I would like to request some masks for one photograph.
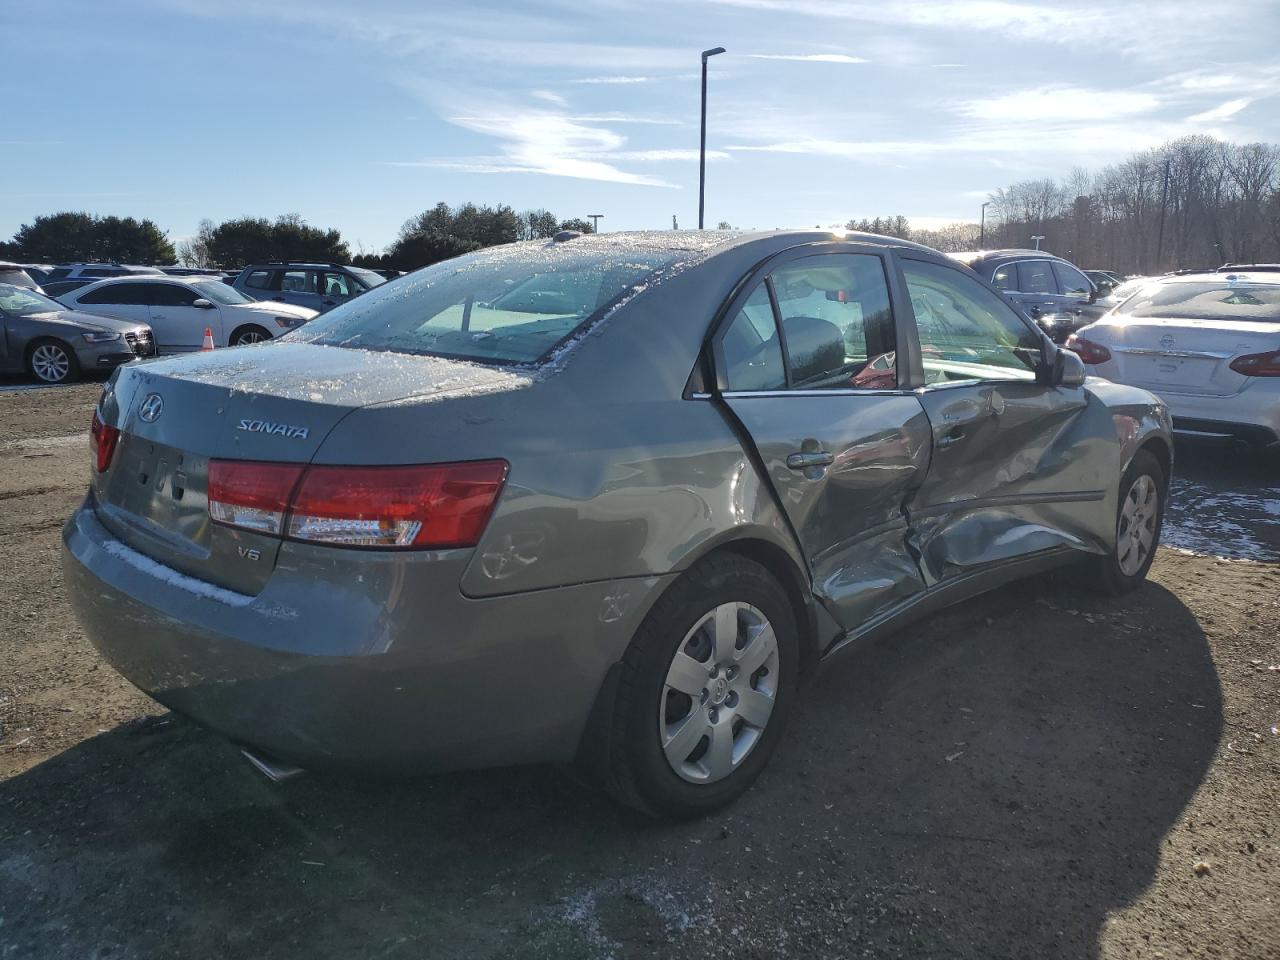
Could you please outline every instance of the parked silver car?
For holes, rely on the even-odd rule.
[[[574,761],[625,802],[663,816],[693,816],[731,801],[758,775],[777,745],[805,674],[867,640],[941,606],[1062,563],[1083,562],[1112,593],[1142,582],[1159,535],[1172,456],[1166,407],[1147,391],[1091,379],[1075,354],[1058,348],[975,273],[928,248],[879,236],[799,233],[676,233],[590,236],[493,248],[424,269],[372,291],[270,344],[146,363],[114,377],[98,409],[91,491],[64,530],[67,589],[93,643],[122,673],[155,698],[281,765],[414,769]]]
[[[152,356],[155,351],[151,330],[146,324],[127,322],[76,312],[32,289],[0,282],[0,372],[25,372],[43,383],[59,383],[75,380],[86,371],[107,371],[137,357]]]

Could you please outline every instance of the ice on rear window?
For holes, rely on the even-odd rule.
[[[1280,284],[1252,284],[1228,279],[1203,282],[1170,282],[1152,285],[1131,297],[1117,308],[1117,315],[1145,318],[1224,320],[1280,323]]]
[[[380,287],[333,310],[283,338],[332,346],[429,355],[498,364],[531,364],[562,356],[564,347],[646,287],[725,239],[718,234],[702,239],[681,235],[676,241],[659,234],[622,237],[587,237],[559,243],[530,242],[492,249],[432,266]]]

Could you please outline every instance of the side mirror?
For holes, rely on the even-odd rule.
[[[1055,352],[1052,362],[1052,372],[1051,381],[1053,385],[1070,387],[1081,386],[1086,382],[1086,368],[1081,358],[1074,351],[1064,348],[1058,348]]]
[[[201,309],[214,309],[214,304],[206,298],[197,298],[192,303],[193,307]]]

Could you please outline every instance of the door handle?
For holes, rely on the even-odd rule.
[[[152,319],[161,320],[166,319],[165,315],[156,314],[152,314],[151,317]]]
[[[951,430],[936,442],[937,448],[946,448],[958,442],[963,439],[965,435],[963,427],[957,426]]]
[[[273,301],[278,302],[283,302],[284,300],[285,299],[281,296],[277,296],[272,298]]]
[[[827,451],[791,453],[786,460],[787,467],[793,470],[804,470],[812,468],[830,466],[834,461],[834,455]]]

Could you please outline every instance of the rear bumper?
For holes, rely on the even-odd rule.
[[[649,578],[602,582],[479,600],[466,599],[457,587],[471,551],[445,551],[414,556],[330,550],[328,563],[316,563],[313,550],[284,550],[266,588],[256,598],[233,593],[156,565],[113,538],[86,503],[64,527],[64,568],[71,601],[95,648],[125,677],[160,702],[231,739],[300,766],[415,771],[572,760],[604,675],[621,654],[665,579]]]
[[[1164,392],[1160,394],[1168,405],[1174,420],[1175,431],[1231,437],[1255,444],[1271,444],[1280,440],[1280,379],[1258,379],[1238,394],[1228,397],[1205,396]]]

